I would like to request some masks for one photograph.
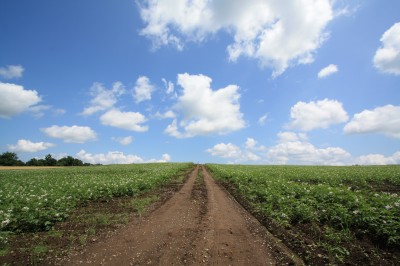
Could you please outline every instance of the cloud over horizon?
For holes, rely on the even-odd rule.
[[[13,145],[8,145],[8,147],[11,151],[18,152],[27,152],[32,153],[48,149],[55,146],[54,144],[46,142],[36,142],[36,143],[29,140],[21,139],[17,141],[17,144]]]
[[[343,123],[348,121],[348,117],[347,113],[344,109],[342,103],[336,100],[325,99],[318,101],[312,101],[308,103],[300,101],[294,105],[291,109],[290,115],[292,120],[287,126],[292,129],[296,129],[304,131],[308,131],[320,128],[325,129],[332,125]]]
[[[361,112],[354,115],[350,122],[345,125],[344,130],[345,134],[375,133],[380,133],[386,136],[394,138],[400,139],[400,106],[387,105],[385,106],[378,107],[372,110],[365,110]]]

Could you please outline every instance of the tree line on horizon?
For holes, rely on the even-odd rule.
[[[46,155],[43,159],[32,158],[25,163],[19,159],[17,154],[13,152],[7,152],[0,154],[0,166],[90,166],[90,163],[85,163],[78,159],[71,156],[64,157],[58,160],[52,157],[51,154]]]

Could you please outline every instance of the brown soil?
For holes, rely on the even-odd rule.
[[[210,265],[301,265],[302,261],[288,249],[272,236],[225,191],[218,186],[210,176],[204,167],[196,167],[185,184],[176,194],[146,217],[135,220],[118,230],[111,236],[88,246],[85,250],[73,254],[64,260],[62,264],[69,265],[85,264],[96,265],[193,265],[201,264]]]

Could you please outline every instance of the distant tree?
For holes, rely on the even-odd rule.
[[[83,166],[84,164],[81,160],[74,158],[74,165],[77,166]]]
[[[61,166],[83,166],[83,162],[81,160],[74,158],[71,156],[66,156],[68,157],[61,158],[58,162],[57,164]]]
[[[47,154],[49,155],[46,155],[44,161],[45,159],[45,165],[48,166],[56,166],[57,164],[57,160],[53,158],[52,158],[51,154]]]
[[[20,160],[19,159],[16,153],[10,152],[4,152],[4,153],[0,155],[0,165],[3,166],[21,166],[25,164]]]
[[[39,163],[37,159],[35,158],[33,158],[28,161],[26,163],[27,166],[38,166]]]

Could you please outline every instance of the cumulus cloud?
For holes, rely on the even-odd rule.
[[[161,161],[167,162],[171,161],[171,156],[168,154],[163,154],[162,157]]]
[[[151,159],[145,162],[148,163],[154,163],[152,162],[161,163],[170,162],[171,160],[171,156],[168,154],[166,153],[162,155],[161,159]]]
[[[214,147],[207,149],[207,152],[214,156],[218,156],[224,158],[239,158],[241,155],[241,149],[237,146],[231,143],[226,143],[228,144],[222,143],[218,143],[220,144],[216,144]]]
[[[41,102],[41,97],[39,96],[37,91],[33,90],[26,90],[21,86],[15,84],[5,83],[0,82],[0,93],[1,97],[0,104],[0,117],[5,118],[9,118],[25,111],[29,111],[33,106]]]
[[[326,67],[320,70],[318,74],[318,78],[324,78],[333,74],[339,71],[339,70],[337,66],[338,65],[331,64]]]
[[[106,89],[103,84],[99,83],[94,83],[90,89],[90,93],[93,98],[90,100],[90,105],[83,110],[82,115],[91,115],[97,112],[106,110],[112,108],[117,101],[118,97],[125,93],[125,88],[121,82],[115,82],[110,89]]]
[[[125,146],[131,144],[133,140],[133,137],[132,136],[129,136],[125,137],[114,137],[111,139]]]
[[[0,77],[1,77],[5,79],[19,78],[22,77],[22,76],[24,69],[21,65],[9,65],[5,67],[0,67]]]
[[[344,131],[346,134],[367,133],[380,133],[390,137],[396,138],[400,139],[400,106],[386,105],[387,106],[378,107],[372,110],[365,110],[360,113],[355,114],[349,123],[345,124]]]
[[[277,164],[306,164],[315,165],[313,164],[322,165],[340,165],[347,164],[351,157],[351,155],[344,149],[337,147],[317,148],[307,140],[307,136],[301,133],[287,132],[280,132],[278,135],[278,144],[268,149],[267,156],[270,163]]]
[[[387,157],[381,154],[372,154],[361,156],[355,160],[355,163],[363,165],[381,165],[396,164],[400,164],[400,151],[399,151],[390,156]]]
[[[115,151],[111,151],[105,154],[101,153],[95,154],[89,153],[84,150],[80,150],[76,155],[77,158],[87,163],[96,164],[126,164],[139,163],[143,163],[144,161],[141,157],[137,156],[137,155],[125,154],[123,152]]]
[[[161,1],[146,0],[144,4],[139,6],[141,17],[145,24],[141,34],[151,39],[155,48],[165,45],[174,45],[178,50],[182,50],[186,41],[201,42],[220,31],[224,31],[233,36],[233,41],[227,48],[229,60],[236,61],[241,55],[257,59],[262,66],[272,67],[274,77],[280,75],[291,65],[311,63],[314,59],[313,54],[329,36],[325,29],[329,22],[334,18],[333,1],[323,0],[278,1],[270,0],[253,0],[249,1],[233,0],[206,1],[208,0],[186,1],[179,0]]]
[[[179,123],[177,118],[166,128],[165,132],[170,135],[179,138],[183,138],[192,137],[198,135],[223,134],[238,130],[244,127],[246,123],[242,120],[243,115],[240,111],[240,106],[239,102],[240,94],[238,93],[239,87],[235,85],[232,85],[213,91],[210,86],[213,79],[203,75],[190,75],[186,73],[178,75],[178,83],[183,89],[183,94],[178,97],[176,105],[174,107],[177,112],[183,116]],[[179,130],[183,128],[183,132]]]
[[[400,151],[397,152],[390,156],[385,156],[381,154],[370,154],[354,158],[348,151],[340,147],[317,147],[309,141],[308,136],[304,133],[299,133],[287,131],[277,133],[277,141],[276,145],[268,147],[261,145],[253,138],[247,138],[246,142],[242,146],[238,146],[232,143],[220,143],[215,145],[207,150],[211,155],[226,159],[230,159],[228,163],[253,163],[276,164],[311,165],[349,165],[353,164],[372,165],[400,164]]]
[[[138,155],[128,154],[124,154],[123,152],[115,151],[111,151],[105,154],[103,153],[94,154],[86,152],[85,150],[80,150],[76,155],[77,158],[85,162],[93,164],[131,164],[135,163],[158,162],[168,162],[171,160],[171,156],[168,154],[163,154],[161,159],[151,159],[146,161]]]
[[[380,40],[382,43],[382,47],[378,48],[373,59],[373,63],[376,68],[384,73],[387,73],[396,75],[400,75],[400,22],[397,22],[383,34]]]
[[[260,160],[261,158],[259,154],[260,152],[265,150],[265,146],[259,146],[257,141],[252,138],[247,138],[243,149],[231,143],[220,143],[215,145],[211,148],[207,149],[207,152],[213,156],[217,156],[223,158],[227,158],[232,159],[234,163],[249,162],[255,162]]]
[[[67,143],[83,143],[92,140],[96,140],[96,133],[89,127],[72,125],[74,126],[61,126],[53,125],[53,126],[46,128],[41,129],[44,133],[50,137],[62,139]]]
[[[140,112],[123,112],[117,109],[111,109],[101,116],[100,119],[101,123],[104,125],[110,126],[123,129],[139,132],[144,132],[148,130],[148,126],[140,125],[148,120]]]
[[[151,100],[151,95],[154,90],[154,87],[150,82],[149,78],[145,76],[140,76],[137,80],[133,92],[133,96],[137,104],[138,103],[147,100]]]
[[[13,145],[8,145],[8,147],[11,151],[20,152],[36,152],[48,149],[49,148],[55,146],[54,144],[46,142],[36,142],[36,143],[29,140],[21,139],[17,141],[17,144]]]
[[[335,100],[324,99],[316,102],[312,101],[307,103],[301,101],[295,104],[291,109],[291,114],[290,114],[292,121],[288,124],[289,128],[302,130],[303,131],[307,131],[319,128],[327,128],[331,125],[342,123],[348,121],[348,116],[346,112],[343,107],[342,103]]]
[[[262,145],[259,145],[257,141],[255,139],[251,138],[247,138],[247,139],[245,143],[245,149],[248,151],[264,151],[265,149],[266,148]]]

